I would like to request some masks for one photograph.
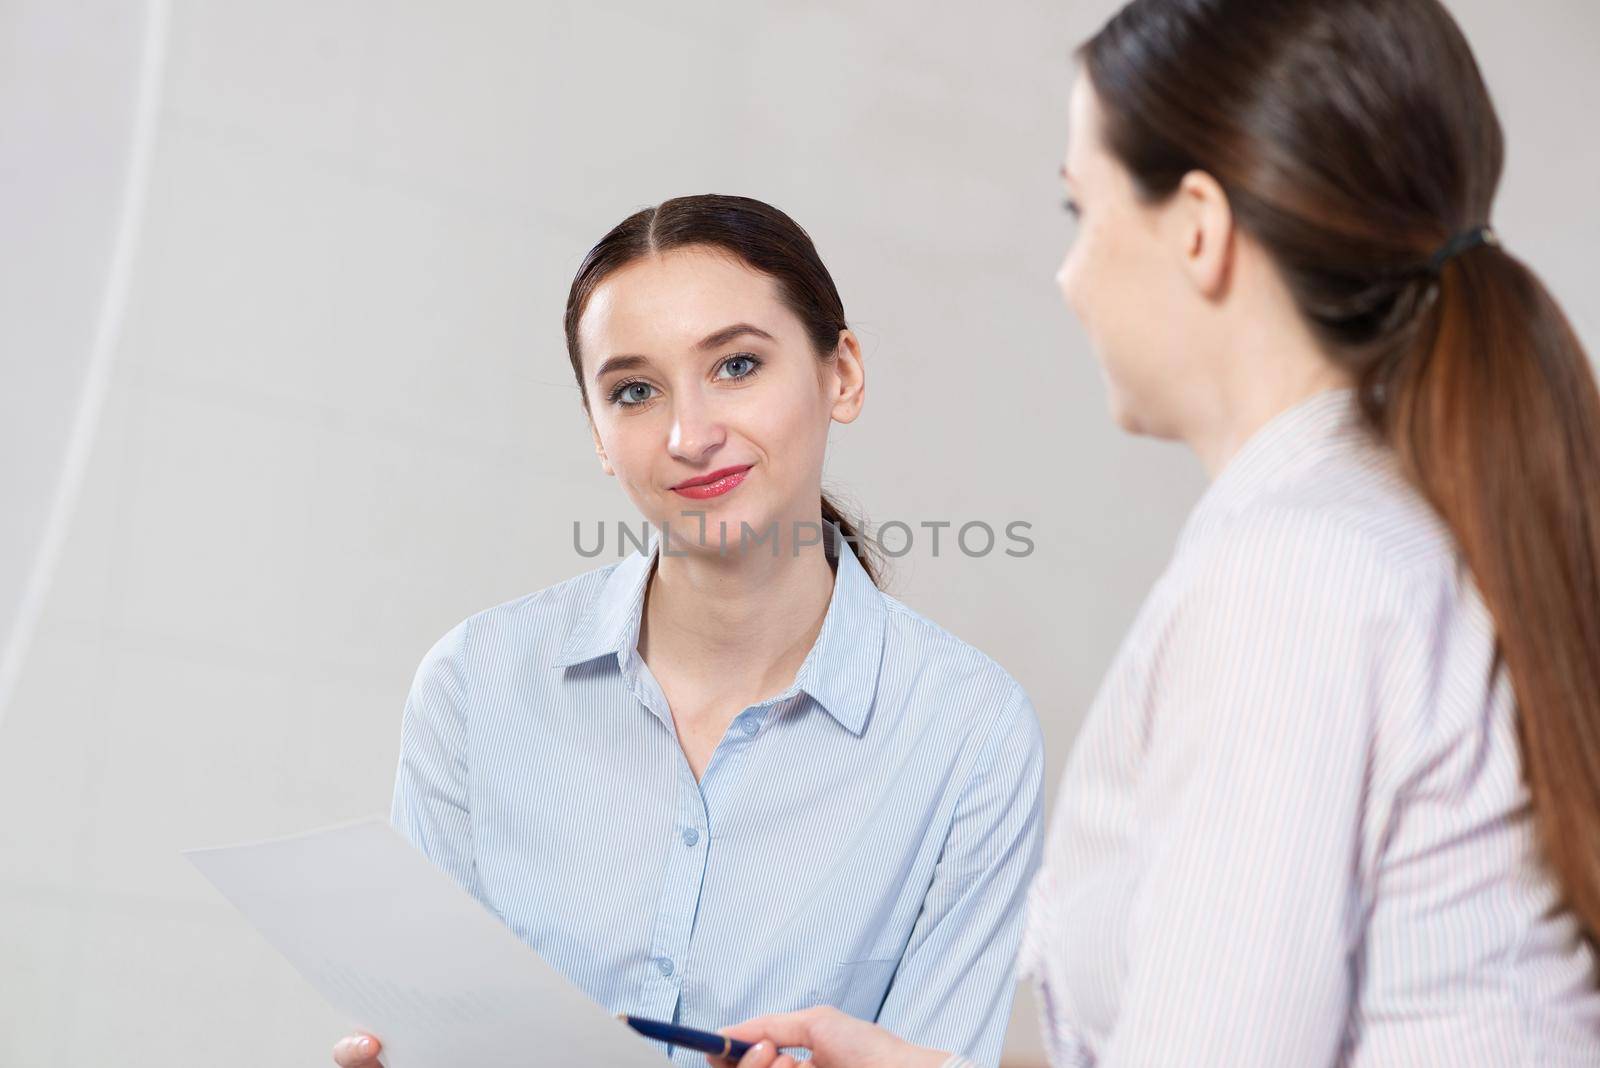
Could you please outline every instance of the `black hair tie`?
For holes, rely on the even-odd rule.
[[[1458,233],[1449,239],[1431,258],[1428,265],[1429,274],[1438,275],[1446,261],[1456,255],[1481,245],[1500,245],[1497,236],[1490,226],[1482,225]]]

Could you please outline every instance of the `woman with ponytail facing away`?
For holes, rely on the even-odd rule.
[[[1057,278],[1102,362],[1115,419],[1127,430],[1186,442],[1213,478],[1109,671],[1066,769],[1030,906],[1020,968],[1038,986],[1047,1047],[1056,1066],[1571,1066],[1600,1064],[1595,938],[1600,929],[1600,402],[1591,366],[1561,310],[1491,222],[1503,158],[1502,130],[1466,40],[1438,0],[1134,0],[1081,49],[1063,177],[1079,230]],[[772,1047],[809,1046],[819,1068],[966,1064],[826,1010],[754,1020],[730,1033],[761,1044],[745,1068],[788,1063]]]

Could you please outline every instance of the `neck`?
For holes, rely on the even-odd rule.
[[[765,548],[720,556],[716,551],[660,552],[648,586],[638,650],[653,671],[695,679],[705,687],[756,701],[788,687],[815,641],[832,596],[835,576],[821,544],[792,549],[785,546],[775,555]]]
[[[1198,456],[1209,478],[1214,479],[1252,436],[1276,416],[1320,392],[1355,385],[1352,376],[1323,353],[1309,338],[1274,339],[1262,335],[1231,345],[1225,372],[1197,392],[1199,399],[1179,436]]]

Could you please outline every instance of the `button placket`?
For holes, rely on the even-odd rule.
[[[679,778],[676,848],[668,850],[666,868],[650,951],[650,971],[645,984],[645,1000],[653,1004],[670,1002],[671,1009],[676,1009],[692,941],[694,923],[704,879],[707,856],[706,841],[702,828],[708,825],[704,799],[685,760]]]
[[[746,740],[755,738],[764,728],[767,720],[784,709],[791,699],[791,695],[783,695],[753,706],[748,707],[735,718],[732,725],[740,737]]]

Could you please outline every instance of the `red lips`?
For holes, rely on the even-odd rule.
[[[673,491],[692,499],[705,499],[729,492],[739,484],[753,465],[746,464],[724,468],[685,481],[672,487]]]

